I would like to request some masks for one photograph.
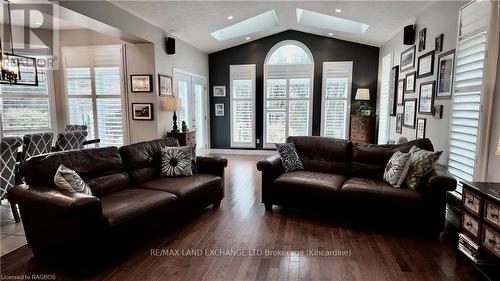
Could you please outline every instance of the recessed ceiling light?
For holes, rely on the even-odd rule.
[[[335,34],[331,33],[328,33],[329,36],[333,36]]]
[[[232,20],[234,17],[230,15],[230,16],[227,17],[228,20]]]
[[[250,40],[252,38],[250,37],[246,37],[246,40]]]
[[[340,13],[343,11],[340,9],[336,9],[335,12]]]

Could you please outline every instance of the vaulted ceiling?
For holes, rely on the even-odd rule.
[[[284,31],[290,29],[376,46],[380,46],[401,30],[404,25],[413,23],[416,16],[436,1],[116,1],[111,2],[120,7],[182,40],[205,52],[210,53]],[[297,23],[296,8],[302,9],[355,21],[370,25],[364,34],[355,34],[323,28],[308,27]],[[216,40],[210,33],[273,9],[277,15],[278,25],[262,31],[222,41]]]

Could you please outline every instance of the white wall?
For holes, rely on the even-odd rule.
[[[427,28],[426,47],[422,52],[418,52],[418,39],[415,40],[416,44],[415,68],[399,74],[402,80],[406,74],[417,69],[417,61],[419,56],[433,50],[435,46],[435,37],[442,33],[444,34],[443,45],[443,53],[455,48],[457,37],[458,9],[467,2],[447,2],[437,2],[422,13],[415,19],[416,29],[416,33],[423,28]],[[440,99],[435,101],[435,105],[443,105],[444,110],[442,119],[435,119],[429,115],[419,115],[417,111],[417,117],[426,118],[426,135],[432,142],[436,150],[442,150],[443,154],[440,159],[441,163],[446,164],[448,156],[449,135],[451,103],[451,99],[444,100]],[[401,52],[412,46],[402,45],[403,31],[403,26],[401,26],[401,31],[392,38],[380,48],[379,59],[379,70],[381,69],[382,58],[391,51],[393,55],[393,62],[392,66],[399,65]],[[395,130],[396,121],[396,117],[390,117],[389,128],[389,139],[397,141],[401,135],[411,140],[416,139],[416,130],[403,127],[402,134],[397,134]],[[405,98],[418,98],[419,88],[419,83],[436,80],[437,74],[437,63],[439,54],[435,54],[434,71],[433,76],[417,79],[415,93],[411,94],[405,94]],[[380,94],[380,89],[381,71],[379,71],[379,81],[378,92]],[[402,114],[403,110],[402,106],[398,106],[397,112]]]

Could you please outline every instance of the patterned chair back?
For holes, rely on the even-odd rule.
[[[24,135],[23,139],[23,143],[22,162],[31,157],[41,154],[50,153],[51,151],[53,137],[53,133],[48,132],[46,133],[41,133]]]
[[[69,150],[82,149],[83,147],[83,143],[86,139],[88,133],[86,131],[80,130],[78,131],[74,131],[59,133],[56,140],[55,146],[55,150],[58,151],[64,151]]]
[[[22,141],[20,137],[6,137],[1,139],[1,145],[0,149],[1,157],[0,164],[1,162],[0,171],[0,199],[3,200],[7,194],[7,190],[15,185],[15,170],[18,148],[22,145]]]
[[[87,125],[77,125],[67,124],[69,125],[65,125],[64,131],[66,132],[77,131],[87,131],[88,128]]]

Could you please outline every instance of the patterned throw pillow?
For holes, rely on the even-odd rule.
[[[410,159],[410,168],[408,172],[406,180],[406,184],[410,189],[415,190],[417,189],[423,177],[427,175],[435,166],[443,151],[433,152],[421,149],[413,145],[409,152],[411,154]]]
[[[304,169],[303,165],[298,155],[294,144],[292,143],[285,143],[283,144],[276,144],[277,149],[280,155],[285,172],[289,172],[293,171],[302,170]]]
[[[196,148],[196,144],[195,144],[191,146],[192,151],[191,168],[193,173],[197,171],[197,165]]]
[[[193,150],[191,146],[184,146],[182,147],[165,147],[161,149],[161,176],[171,177],[180,176],[192,176],[192,156]]]
[[[54,177],[54,182],[59,189],[62,190],[75,193],[75,192],[82,193],[89,195],[92,195],[91,189],[78,174],[73,170],[61,164],[58,169]]]
[[[409,161],[410,157],[410,153],[403,153],[397,150],[392,156],[388,162],[385,169],[383,177],[384,181],[388,182],[391,185],[395,187],[400,187],[404,181],[409,170],[410,164],[411,162]]]

